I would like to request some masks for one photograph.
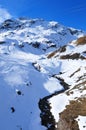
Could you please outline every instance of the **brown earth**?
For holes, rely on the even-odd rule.
[[[79,130],[79,128],[78,123],[75,119],[79,116],[77,115],[86,116],[86,98],[84,97],[80,97],[82,98],[78,98],[77,100],[73,100],[69,102],[71,103],[65,107],[67,108],[62,112],[59,114],[60,118],[60,119],[57,125],[57,130]]]
[[[78,41],[77,39],[75,43],[77,45],[82,45],[86,44],[86,36],[84,36],[79,38],[78,37]]]
[[[74,59],[78,60],[79,59],[86,60],[86,58],[79,53],[73,53],[75,54],[70,54],[62,55],[61,54],[60,59],[66,60],[64,59],[70,59],[74,60]]]

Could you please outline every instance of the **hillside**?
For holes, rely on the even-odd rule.
[[[81,30],[74,29],[69,27],[66,27],[57,22],[53,21],[49,22],[41,19],[28,19],[21,18],[17,19],[9,19],[3,22],[0,26],[0,101],[1,105],[0,110],[0,130],[60,130],[86,130],[86,39],[85,32]]]

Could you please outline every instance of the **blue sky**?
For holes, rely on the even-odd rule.
[[[86,30],[86,0],[0,0],[0,7],[6,9],[11,15],[15,17],[19,17],[24,16],[32,18],[42,18],[49,21],[50,20],[54,20],[59,22],[67,26],[71,26],[77,28]]]

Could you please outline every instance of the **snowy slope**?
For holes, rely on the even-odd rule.
[[[63,130],[57,122],[60,122],[60,118],[59,114],[66,108],[66,106],[70,104],[70,101],[76,100],[78,102],[83,96],[86,100],[86,87],[85,83],[86,71],[86,67],[85,63],[86,59],[86,41],[81,40],[81,44],[76,43],[80,41],[76,40],[80,37],[84,37],[85,32],[64,26],[54,21],[50,22],[45,21],[41,19],[25,19],[22,18],[14,20],[14,19],[7,20],[0,25],[0,100],[1,104],[0,111],[0,130],[47,130],[52,130],[59,129]],[[85,114],[77,114],[76,118],[74,117],[76,121],[80,119],[83,125],[83,126],[79,122],[79,129],[81,130],[84,125],[84,130],[86,125],[85,118],[86,112],[85,110]],[[48,111],[51,116],[47,115]],[[48,118],[51,118],[50,122],[49,122]]]

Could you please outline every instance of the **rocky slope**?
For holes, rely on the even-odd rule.
[[[59,52],[58,52],[54,55],[54,59],[55,58],[59,57],[58,58],[62,63],[61,70],[60,74],[55,74],[55,78],[59,77],[65,80],[65,82],[69,84],[69,89],[65,91],[65,92],[58,95],[54,96],[50,99],[49,100],[51,104],[52,107],[51,110],[56,119],[58,123],[57,124],[57,130],[82,130],[86,129],[86,93],[86,65],[85,67],[86,57],[85,53],[86,45],[86,41],[85,37],[82,37],[77,40],[72,42],[65,46],[65,52],[64,50],[58,55]],[[72,49],[68,51],[69,47],[72,47]],[[81,39],[85,40],[82,43]],[[79,123],[82,122],[84,123]],[[80,42],[81,40],[81,44]],[[60,109],[59,107],[60,105]]]
[[[0,26],[0,101],[1,105],[0,110],[0,121],[1,119],[0,128],[2,130],[8,130],[6,129],[13,130],[85,130],[86,128],[86,68],[86,39],[85,32],[83,31],[63,26],[59,23],[53,21],[49,22],[45,21],[41,19],[28,19],[20,18],[18,19],[9,19],[3,22]]]

